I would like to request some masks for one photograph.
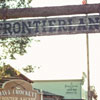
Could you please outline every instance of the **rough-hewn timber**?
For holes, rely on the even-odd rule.
[[[100,13],[100,4],[88,4],[84,5],[71,5],[63,6],[47,7],[31,8],[27,8],[11,9],[0,9],[0,19],[6,18],[7,19],[16,18],[31,17],[41,17],[52,16],[65,15],[80,14],[95,13]]]

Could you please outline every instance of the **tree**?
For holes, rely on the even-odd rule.
[[[15,77],[21,76],[19,75],[21,74],[22,75],[19,71],[14,68],[9,64],[4,64],[3,67],[0,67],[0,80],[2,80],[2,78]],[[32,65],[28,65],[22,69],[24,70],[24,71],[28,73],[34,72],[34,69],[37,68],[37,66],[33,66],[35,67],[33,69]],[[39,68],[40,67],[38,67],[38,68]]]
[[[5,65],[2,67],[0,67],[0,78],[1,80],[4,76],[5,77],[17,76],[21,73],[11,67],[10,65]]]
[[[18,38],[1,38],[0,41],[0,46],[2,49],[1,48],[2,52],[2,55],[0,55],[0,60],[9,58],[10,59],[15,59],[15,54],[25,55],[23,54],[26,53],[26,47],[30,45],[29,44],[31,41],[31,39],[27,37],[20,37]],[[0,5],[1,3],[0,7],[3,9],[4,8],[15,8],[24,7],[28,7],[32,0],[0,0]],[[1,19],[5,21],[7,20],[5,19]]]
[[[3,8],[3,7],[10,8],[22,8],[29,7],[29,4],[33,1],[31,0],[0,0],[0,5],[1,3],[0,7]]]
[[[34,72],[34,68],[31,66],[33,65],[29,65],[25,67],[24,66],[23,70],[28,73]]]
[[[3,61],[3,63],[6,63],[2,60],[6,59],[16,59],[15,55],[17,54],[20,55],[24,55],[27,51],[26,52],[26,47],[30,46],[30,42],[32,41],[32,38],[26,37],[19,37],[15,38],[0,38],[0,51],[1,49],[0,54],[1,54],[0,56],[0,65],[2,62],[1,61]],[[22,8],[29,7],[29,3],[30,4],[32,0],[0,0],[0,8],[4,9],[5,8]],[[4,15],[4,18],[2,20],[5,22],[7,19],[6,20]],[[0,66],[1,68],[1,64]]]

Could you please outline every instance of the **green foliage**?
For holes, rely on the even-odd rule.
[[[4,4],[6,5],[6,8],[22,8],[29,7],[29,4],[33,1],[31,0],[0,0],[1,7],[0,5],[1,9]]]
[[[0,66],[0,76],[5,76],[9,77],[7,76],[12,76],[16,74],[16,72],[10,68],[12,66],[8,65],[6,65],[3,63],[7,63],[2,60],[8,59],[12,59],[15,60],[16,58],[16,54],[21,55],[23,55],[27,52],[26,49],[29,45],[30,47],[30,43],[32,40],[32,38],[26,37],[17,37],[15,38],[1,38],[0,41],[0,55],[1,53],[0,58],[0,65],[4,64],[3,67]],[[33,1],[31,0],[0,0],[0,7],[1,9],[5,9],[6,7],[6,9],[11,8],[23,8],[30,7],[29,4]],[[30,65],[29,65],[24,68],[23,69],[24,71],[30,73],[30,72],[34,72],[34,70],[35,66],[34,68]],[[1,19],[5,22],[7,19]],[[37,42],[39,42],[39,40],[34,40]]]
[[[28,44],[33,40],[27,37],[22,37],[24,38],[21,37],[19,38],[4,38],[0,39],[0,47],[1,49],[0,54],[2,50],[2,54],[0,56],[0,60],[4,59],[8,59],[6,58],[11,59],[16,59],[15,55],[17,54],[22,55],[24,55],[26,52],[26,47],[30,45]],[[0,8],[3,8],[1,9],[6,8],[20,8],[24,7],[25,9],[25,7],[29,7],[29,3],[30,4],[32,0],[0,0]],[[5,19],[1,19],[5,21],[7,20]]]
[[[0,58],[1,59],[8,59],[6,58],[11,59],[16,59],[15,56],[16,54],[23,55],[24,55],[24,53],[28,52],[26,51],[26,47],[31,46],[29,45],[32,40],[33,39],[31,39],[27,37],[22,37],[24,38],[5,38],[0,40],[0,46],[2,49],[2,54]]]
[[[24,66],[23,70],[28,73],[34,72],[34,68],[31,66],[33,65],[29,65],[25,67]]]
[[[16,59],[16,54],[23,55],[27,52],[26,49],[29,45],[30,47],[30,41],[31,43],[32,39],[28,37],[19,37],[15,38],[1,38],[0,41],[0,55],[1,53],[0,58],[0,65],[2,62],[3,61],[4,64],[5,62],[2,60],[6,59]],[[29,3],[30,4],[32,0],[0,0],[0,7],[1,9],[10,8],[24,8],[29,7]],[[5,67],[3,65],[3,70],[1,67],[0,70],[0,76],[7,74],[7,75],[9,74],[13,75],[13,74],[10,70],[6,70],[5,72],[6,67],[8,68],[8,66]],[[5,22],[7,20],[5,19],[1,19]],[[31,70],[33,70],[32,68]]]
[[[24,70],[24,71],[28,73],[30,73],[34,72],[35,68],[39,69],[40,67],[29,65],[28,65],[22,69]]]
[[[0,67],[0,79],[2,79],[2,77],[7,77],[16,76],[18,72],[15,70],[9,65],[3,65],[3,67]]]

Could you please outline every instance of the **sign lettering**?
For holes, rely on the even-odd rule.
[[[6,22],[0,21],[0,37],[13,37],[30,36],[38,36],[51,35],[55,35],[70,34],[87,33],[87,32],[90,33],[96,33],[100,32],[100,16],[98,15],[94,15],[90,16],[87,17],[85,16],[71,17],[64,17],[50,18],[34,19],[27,19],[21,20],[5,21]]]
[[[0,100],[40,100],[41,98],[41,94],[39,93],[37,93],[39,92],[33,89],[32,88],[31,84],[23,80],[11,80],[13,81],[9,81],[3,85],[4,87],[0,89]]]
[[[77,94],[78,90],[78,86],[77,85],[73,85],[71,82],[69,85],[65,84],[66,92],[67,95]]]

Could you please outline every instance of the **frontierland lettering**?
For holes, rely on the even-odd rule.
[[[51,18],[43,19],[45,18],[39,19],[34,19],[20,20],[12,21],[0,22],[0,36],[2,37],[5,36],[3,37],[8,37],[25,36],[32,36],[49,35],[66,34],[71,34],[84,33],[88,32],[91,33],[95,33],[100,32],[100,16],[98,15],[93,15],[95,16],[91,16],[85,17],[87,16],[70,17],[65,17]]]

